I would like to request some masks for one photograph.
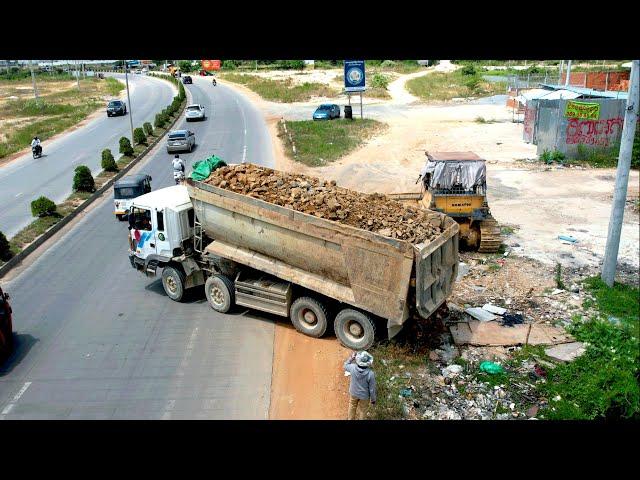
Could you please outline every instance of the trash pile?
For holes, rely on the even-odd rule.
[[[497,357],[508,355],[507,349],[497,355],[494,349],[483,347],[468,347],[460,354],[457,347],[445,343],[441,348],[432,351],[429,356],[430,363],[416,372],[399,372],[390,378],[391,385],[402,403],[405,418],[414,419],[449,420],[487,420],[526,419],[536,417],[538,410],[548,404],[547,399],[540,397],[536,390],[536,383],[546,382],[546,369],[539,364],[525,361],[518,367],[505,367]],[[497,382],[484,381],[482,374],[486,377],[511,376],[508,387]],[[496,361],[485,360],[493,357]],[[520,347],[511,347],[512,351]]]
[[[307,176],[282,172],[250,164],[225,166],[213,171],[205,183],[318,217],[374,232],[387,237],[405,240],[414,244],[427,243],[436,238],[441,232],[442,216],[429,218],[428,213],[420,209],[404,205],[381,194],[366,194],[338,187],[335,181],[330,182]]]

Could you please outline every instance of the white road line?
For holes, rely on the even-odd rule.
[[[176,386],[178,391],[181,389],[185,372],[185,368],[187,367],[194,348],[199,328],[198,327],[194,327],[182,358],[177,374],[179,378]],[[161,420],[170,420],[172,411],[175,407],[176,402],[175,398],[167,401]]]
[[[32,382],[25,382],[25,383],[20,390],[14,397],[11,403],[10,403],[5,407],[1,413],[2,416],[9,414],[10,412],[14,407],[16,403],[26,391],[28,389]]]
[[[243,150],[243,154],[242,163],[246,163],[247,141],[247,137],[246,118],[244,112],[244,111],[240,105],[240,103],[236,97],[235,101],[241,113],[243,121],[244,132],[243,145],[244,143]]]
[[[19,196],[23,195],[22,191],[21,193],[16,194],[15,197],[16,198],[21,197]]]

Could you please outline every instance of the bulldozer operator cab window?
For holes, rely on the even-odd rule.
[[[151,214],[150,210],[143,209],[139,208],[133,208],[129,216],[129,221],[131,228],[138,230],[148,231],[152,231]]]

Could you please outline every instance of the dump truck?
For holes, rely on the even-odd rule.
[[[468,249],[486,253],[494,253],[498,251],[502,242],[500,227],[491,214],[487,199],[486,168],[486,161],[473,152],[425,152],[427,160],[416,182],[421,182],[421,192],[388,194],[388,197],[426,209],[441,212],[455,219],[460,226],[460,240]]]
[[[187,289],[204,285],[206,297],[212,309],[223,314],[238,305],[290,318],[296,329],[307,336],[322,337],[332,324],[336,336],[345,347],[356,350],[370,348],[376,337],[376,327],[382,331],[385,319],[388,338],[395,336],[412,315],[427,318],[439,308],[450,294],[458,269],[458,224],[442,213],[429,212],[430,221],[439,226],[441,233],[432,241],[415,245],[408,242],[308,214],[189,178],[185,184],[161,189],[134,199],[130,212],[129,259],[133,268],[152,278],[162,268],[162,284],[167,295],[174,301],[181,301]]]

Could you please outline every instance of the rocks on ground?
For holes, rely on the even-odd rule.
[[[214,171],[205,182],[211,185],[235,192],[318,217],[374,232],[387,237],[405,240],[414,244],[427,243],[437,237],[441,232],[442,217],[417,208],[406,206],[381,194],[366,194],[338,187],[335,181],[322,181],[317,178],[296,174],[291,174],[249,164],[241,164],[222,167]]]

